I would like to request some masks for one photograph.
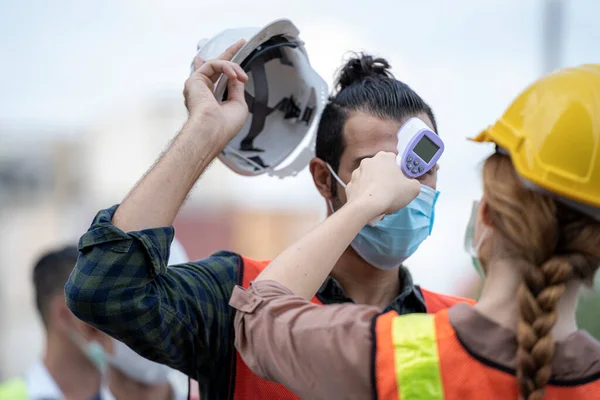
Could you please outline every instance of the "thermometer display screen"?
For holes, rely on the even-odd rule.
[[[429,163],[434,156],[440,148],[439,146],[434,143],[431,139],[424,135],[421,139],[415,146],[413,152],[418,156],[426,163]]]

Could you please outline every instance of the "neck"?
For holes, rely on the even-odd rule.
[[[109,368],[109,388],[115,399],[142,400],[173,400],[173,390],[170,384],[166,383],[157,385],[146,385],[131,379],[119,371],[113,368]]]
[[[485,280],[481,296],[475,307],[481,313],[491,320],[511,330],[516,331],[520,313],[517,293],[522,280],[515,263],[505,260],[491,261],[487,268],[488,275]],[[552,331],[552,335],[555,340],[562,340],[577,329],[575,314],[579,289],[579,283],[569,283],[566,291],[558,302],[556,310],[557,320]]]
[[[336,264],[331,274],[340,284],[348,297],[358,304],[365,304],[379,306],[382,310],[386,307],[398,296],[401,285],[398,278],[398,268],[387,270],[382,270],[374,267],[366,262],[350,247],[348,247]]]
[[[47,346],[43,362],[49,373],[61,391],[65,399],[74,400],[84,399],[87,400],[91,398],[99,392],[101,383],[101,376],[99,372],[70,340],[61,334],[48,332],[47,339]]]

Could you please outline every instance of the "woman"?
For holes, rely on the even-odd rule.
[[[600,399],[600,343],[584,332],[578,330],[574,318],[580,284],[590,282],[600,264],[600,90],[600,66],[591,65],[559,71],[540,80],[521,94],[497,123],[474,140],[494,142],[499,150],[486,161],[483,171],[484,193],[475,214],[473,247],[487,277],[480,300],[474,307],[462,303],[432,315],[418,314],[399,316],[394,312],[382,314],[377,307],[350,305],[319,307],[308,302],[352,238],[375,215],[393,212],[410,202],[417,191],[416,182],[406,179],[395,165],[393,153],[382,153],[361,163],[347,187],[348,202],[331,217],[277,257],[246,291],[237,286],[230,301],[237,310],[235,324],[237,349],[250,368],[263,377],[282,383],[305,399],[519,399]]]

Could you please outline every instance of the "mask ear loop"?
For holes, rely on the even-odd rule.
[[[331,167],[329,163],[326,163],[326,165],[329,170],[339,184],[346,190],[347,186],[341,179],[334,171],[332,167]],[[374,226],[378,223],[383,219],[384,215],[381,215],[376,217],[368,223],[370,226]],[[333,208],[331,204],[332,211],[334,213]]]
[[[340,184],[345,190],[347,186],[341,179],[334,171],[332,167],[331,167],[329,163],[326,163],[326,165],[330,172],[334,177],[339,184]]]
[[[483,241],[487,235],[489,228],[486,226],[483,231],[477,243],[474,248],[476,257],[479,257],[478,254],[481,247],[483,243]]]
[[[328,162],[326,165],[328,169],[336,181],[345,189],[346,189],[346,186],[336,173],[335,173],[333,169]],[[332,213],[334,213],[335,212],[332,201],[331,199],[327,199],[328,204]]]

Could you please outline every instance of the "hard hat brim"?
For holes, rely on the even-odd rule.
[[[490,136],[489,132],[490,128],[488,126],[488,128],[482,131],[478,134],[476,136],[467,138],[468,141],[477,142],[477,143],[492,142],[491,136]]]

